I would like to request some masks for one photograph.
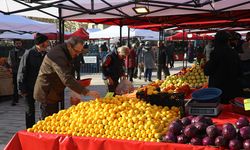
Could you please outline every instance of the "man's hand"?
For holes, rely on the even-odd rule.
[[[107,80],[108,81],[108,85],[113,85],[114,83],[112,79],[112,78],[109,77]]]
[[[86,96],[90,96],[96,98],[100,98],[100,96],[99,92],[95,91],[89,91],[86,95]]]

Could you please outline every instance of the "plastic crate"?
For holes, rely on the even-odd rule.
[[[179,107],[181,115],[181,117],[185,116],[185,104],[184,100],[185,94],[183,93],[172,93],[172,94],[160,92],[157,94],[147,95],[146,92],[140,91],[142,92],[137,92],[136,95],[137,98],[142,100],[146,102],[151,104],[152,105],[163,106],[173,107],[171,106]]]

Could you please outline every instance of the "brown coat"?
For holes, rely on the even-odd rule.
[[[89,91],[87,89],[83,87],[77,82],[72,74],[72,58],[67,48],[66,44],[60,44],[50,50],[45,58],[40,68],[40,71],[38,76],[36,82],[34,90],[34,99],[40,102],[45,103],[55,103],[63,100],[64,98],[64,91],[65,87],[68,87],[74,91],[80,94],[85,94]]]

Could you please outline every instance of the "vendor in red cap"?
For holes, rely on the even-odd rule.
[[[46,50],[49,44],[47,36],[43,34],[37,33],[34,40],[35,46],[25,52],[21,59],[20,64],[18,70],[17,80],[19,93],[24,97],[25,97],[25,106],[26,128],[30,128],[31,127],[35,124],[35,104],[34,106],[35,101],[33,97],[34,86],[39,72],[40,67],[46,54]]]

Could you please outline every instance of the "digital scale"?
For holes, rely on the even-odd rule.
[[[218,102],[199,102],[195,100],[191,100],[186,104],[186,108],[187,110],[189,115],[194,115],[211,116],[216,116],[220,113],[222,109],[222,105]]]

